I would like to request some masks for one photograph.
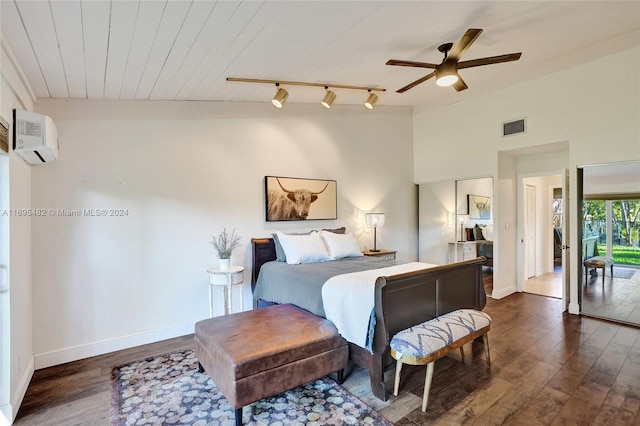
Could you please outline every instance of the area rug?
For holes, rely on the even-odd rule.
[[[621,267],[614,265],[613,274],[613,278],[618,278],[629,279],[633,277],[638,270],[639,269],[633,268],[627,268]],[[593,268],[589,270],[591,277],[597,277],[602,273],[602,269]],[[610,278],[610,268],[607,266],[605,276]]]
[[[199,373],[194,352],[189,349],[146,359],[113,368],[111,378],[111,425],[191,425],[195,426],[214,425],[234,425],[235,418],[233,409],[206,373]],[[383,417],[329,378],[322,378],[281,394],[243,407],[243,424],[253,425],[393,425]]]

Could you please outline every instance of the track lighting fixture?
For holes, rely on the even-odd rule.
[[[278,89],[273,99],[272,100],[273,105],[277,107],[278,108],[282,108],[283,105],[286,101],[288,97],[288,92],[283,88],[279,88],[279,83],[275,83],[276,87],[278,87]]]
[[[278,87],[282,84],[290,86],[324,87],[326,91],[325,95],[321,103],[325,108],[330,108],[337,97],[333,90],[329,90],[329,86],[333,89],[367,90],[370,93],[365,103],[366,108],[372,109],[378,100],[378,96],[371,92],[376,91],[384,92],[387,89],[375,87],[357,86],[336,84],[332,84],[307,82],[293,81],[271,80],[245,78],[227,77],[225,80],[235,82],[258,83],[275,84],[278,89],[276,94],[272,100],[274,106],[281,108],[288,97],[288,92],[284,88]]]
[[[321,103],[324,107],[330,109],[332,105],[332,104],[336,98],[336,94],[332,91],[330,89],[329,91],[327,86],[325,86],[326,92],[326,93]]]
[[[369,90],[369,95],[364,104],[364,106],[368,109],[373,109],[378,100],[378,96],[376,94],[372,93],[371,94],[371,90]]]

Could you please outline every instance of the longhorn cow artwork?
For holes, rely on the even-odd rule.
[[[265,176],[266,221],[287,221],[329,219],[337,219],[337,200],[336,181],[328,180],[309,179]]]
[[[468,197],[468,210],[470,219],[481,219],[486,220],[491,219],[491,197],[473,195],[469,194]]]

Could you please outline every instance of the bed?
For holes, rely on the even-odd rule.
[[[493,267],[493,232],[492,225],[488,225],[480,226],[476,224],[473,228],[465,228],[465,233],[466,241],[475,241],[476,249],[476,255],[487,258],[485,266]]]
[[[482,277],[482,265],[486,262],[485,257],[470,260],[415,271],[387,276],[380,276],[375,279],[375,305],[373,311],[375,322],[372,332],[372,344],[370,349],[349,342],[349,355],[352,362],[369,371],[372,394],[383,401],[388,399],[384,381],[384,368],[393,365],[389,350],[389,341],[396,332],[460,308],[470,308],[482,310],[487,302]],[[309,280],[309,268],[298,268],[306,265],[290,265],[289,272],[297,269],[300,278],[296,287],[289,289],[282,286],[276,275],[270,274],[266,277],[261,272],[264,266],[265,273],[276,264],[276,248],[273,238],[253,238],[252,242],[253,258],[251,286],[254,297],[254,308],[274,303],[291,303],[313,312],[317,315],[322,316],[323,311],[311,305],[314,301],[299,298],[301,286]],[[363,257],[355,260],[371,263],[372,269],[388,266],[394,260],[383,260],[373,257]],[[323,263],[324,269],[342,271],[344,264],[349,260],[332,260]],[[270,287],[277,287],[274,298]]]

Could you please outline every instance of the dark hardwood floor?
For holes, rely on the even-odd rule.
[[[351,368],[344,386],[397,425],[458,425],[462,424],[493,425],[507,424],[522,425],[590,424],[599,425],[640,425],[640,329],[563,313],[561,300],[519,292],[500,300],[489,299],[485,310],[493,319],[490,341],[492,368],[487,370],[481,342],[474,342],[465,346],[465,363],[457,350],[437,361],[427,412],[420,412],[425,367],[404,366],[399,396],[383,403],[371,396],[366,371]],[[182,337],[36,371],[16,420],[15,425],[105,425],[109,423],[110,397],[110,373],[113,366],[154,355],[191,347],[192,336]],[[388,390],[393,386],[393,368],[387,374]]]

